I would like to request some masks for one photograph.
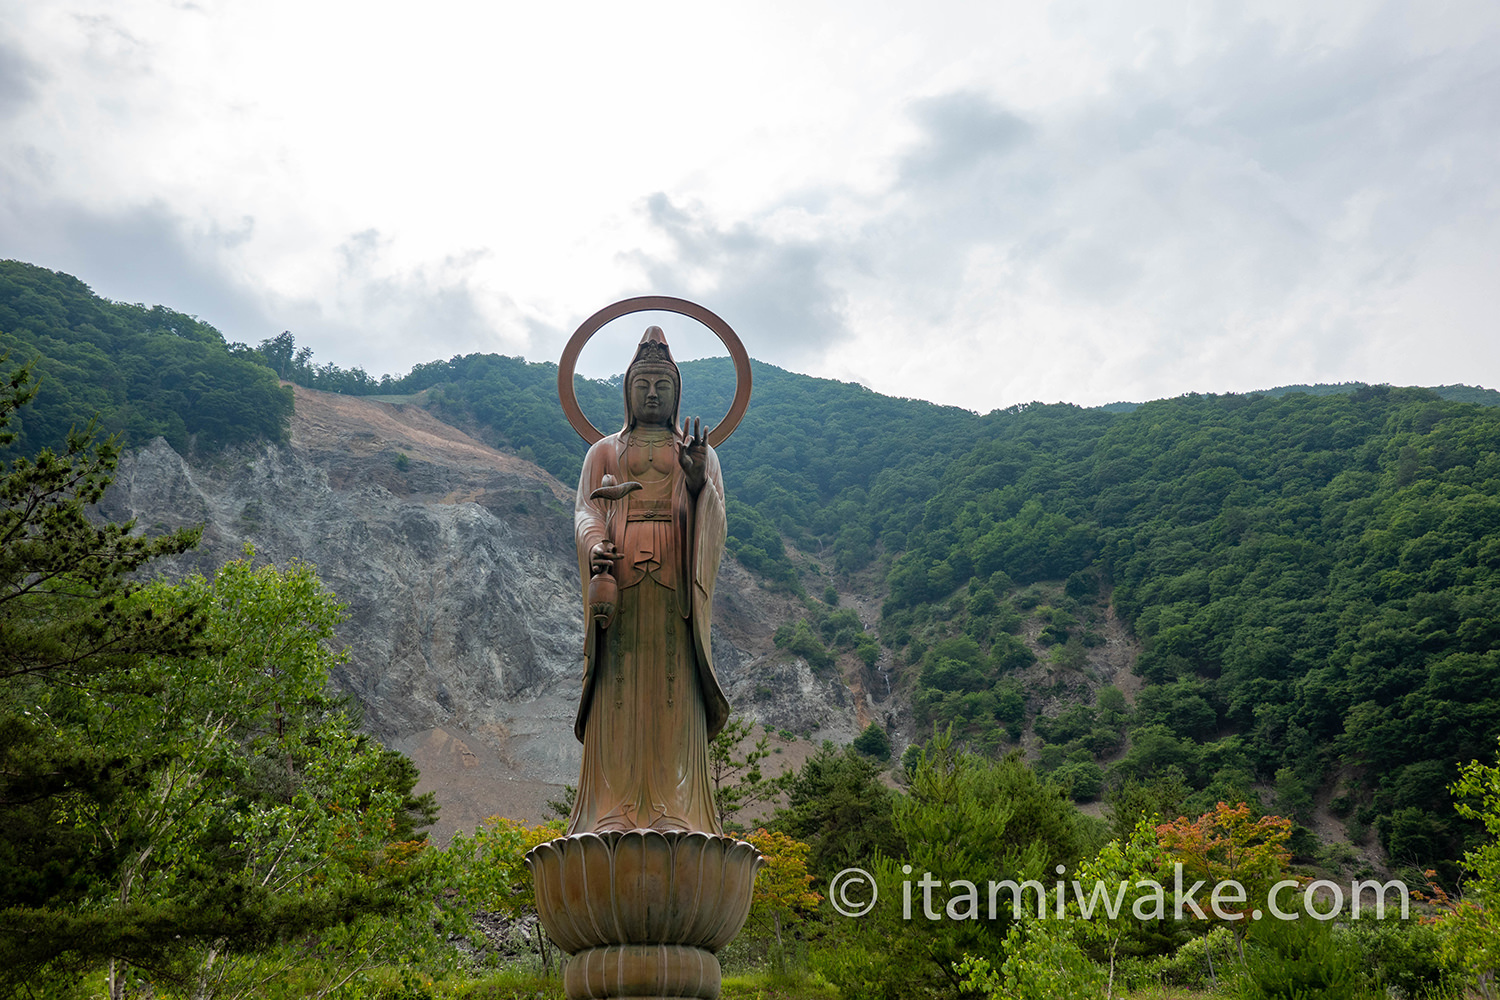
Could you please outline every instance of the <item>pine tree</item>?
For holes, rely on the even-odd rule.
[[[0,467],[0,996],[23,988],[34,994],[105,969],[111,998],[126,996],[133,981],[154,989],[188,982],[201,994],[257,965],[276,943],[346,925],[362,915],[410,907],[400,890],[414,868],[391,860],[420,852],[421,844],[391,845],[432,820],[432,802],[411,794],[416,775],[410,764],[358,732],[326,691],[330,669],[346,655],[329,645],[343,610],[307,565],[254,567],[248,558],[222,567],[215,578],[143,584],[135,574],[156,557],[180,553],[198,542],[195,529],[147,540],[128,524],[95,524],[86,514],[109,484],[119,450],[113,441],[93,443],[88,429],[71,435],[64,455],[47,452]],[[32,395],[25,369],[10,377],[0,397],[0,432]]]
[[[70,433],[62,455],[45,449],[34,458],[0,463],[0,941],[0,986],[21,981],[46,964],[91,966],[100,952],[140,952],[139,930],[167,915],[141,912],[134,920],[99,920],[73,911],[97,885],[119,881],[120,848],[102,849],[84,832],[57,824],[57,811],[66,803],[111,802],[139,791],[146,779],[146,768],[116,747],[83,738],[57,721],[91,701],[128,693],[127,669],[150,656],[183,656],[202,648],[202,610],[190,604],[164,615],[140,601],[131,575],[155,558],[184,552],[198,542],[197,530],[184,530],[150,540],[133,533],[133,524],[93,524],[85,510],[102,497],[119,455],[115,441],[94,442],[91,427]],[[28,368],[11,373],[0,392],[0,448],[15,440],[11,422],[36,393]]]

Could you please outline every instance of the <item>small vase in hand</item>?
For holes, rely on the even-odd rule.
[[[588,589],[588,604],[597,627],[601,629],[608,628],[613,616],[618,590],[617,584],[612,573],[608,570],[591,576]]]

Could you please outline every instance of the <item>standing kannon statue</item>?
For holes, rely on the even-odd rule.
[[[583,745],[582,770],[566,835],[529,852],[539,914],[551,938],[570,955],[563,982],[570,1000],[718,996],[720,975],[716,954],[744,925],[760,857],[750,844],[722,835],[708,772],[708,743],[723,727],[731,711],[713,669],[710,634],[714,585],[726,538],[724,485],[714,447],[728,437],[744,414],[750,391],[749,359],[734,332],[717,316],[695,303],[668,297],[643,297],[614,304],[590,317],[571,338],[559,367],[559,395],[569,421],[589,443],[575,500],[575,536],[585,617],[584,677],[574,732]],[[737,389],[730,411],[713,429],[680,417],[681,378],[660,327],[647,328],[624,374],[625,426],[605,436],[583,416],[573,392],[573,365],[590,336],[611,319],[645,310],[671,311],[698,319],[725,343],[736,367]]]
[[[592,445],[584,461],[575,503],[575,536],[585,602],[585,674],[574,734],[583,744],[583,766],[567,833],[641,829],[720,832],[707,766],[707,745],[727,721],[730,709],[713,670],[709,632],[714,585],[726,538],[724,489],[718,460],[697,419],[678,423],[682,379],[659,326],[646,329],[624,379],[625,425]]]

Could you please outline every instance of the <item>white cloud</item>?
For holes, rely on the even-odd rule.
[[[753,354],[788,367],[981,409],[1037,398],[1085,402],[1346,379],[1500,384],[1492,321],[1500,240],[1500,13],[1490,4],[1050,4],[788,4],[542,5],[289,3],[171,5],[150,0],[10,2],[0,15],[0,253],[73,272],[108,296],[188,310],[251,343],[289,327],[324,360],[384,373],[455,353],[490,350],[552,360],[576,323],[612,299],[651,292],[696,296],[739,328]]]

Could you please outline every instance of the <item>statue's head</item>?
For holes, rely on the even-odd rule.
[[[681,391],[680,373],[672,358],[662,330],[653,325],[645,331],[633,359],[627,368],[624,380],[626,416],[625,430],[629,430],[638,424],[662,426],[677,428]]]

